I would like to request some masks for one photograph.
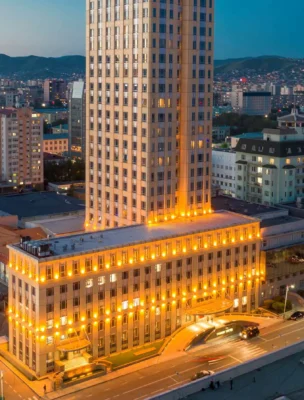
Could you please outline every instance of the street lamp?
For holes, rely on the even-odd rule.
[[[288,293],[290,289],[294,289],[295,285],[291,284],[293,285],[286,285],[286,293],[285,297],[284,312],[283,318],[285,321],[285,317],[286,309],[287,301]]]

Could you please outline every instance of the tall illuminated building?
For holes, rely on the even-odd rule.
[[[213,0],[198,0],[183,3],[179,0],[135,2],[124,0],[87,0],[87,164],[86,225],[89,230],[166,220],[185,213],[199,214],[210,209],[211,163],[213,57]]]

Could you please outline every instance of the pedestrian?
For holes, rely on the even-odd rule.
[[[43,386],[44,392],[45,395],[46,393],[46,389],[47,391],[46,385]]]
[[[217,388],[220,388],[220,381],[217,381],[216,384]]]
[[[231,377],[230,380],[230,390],[233,390],[233,381]]]
[[[210,388],[213,390],[215,390],[215,385],[213,379],[210,383]]]

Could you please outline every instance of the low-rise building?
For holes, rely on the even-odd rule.
[[[225,142],[226,136],[227,138],[230,134],[230,127],[228,126],[214,126],[212,130],[212,138],[213,142]]]
[[[67,133],[58,133],[56,134],[44,134],[43,139],[43,151],[47,153],[54,154],[63,155],[68,154],[69,148],[69,134]]]
[[[186,217],[158,224],[131,226],[39,241],[24,241],[20,244],[10,245],[9,304],[9,350],[16,364],[30,368],[36,376],[71,368],[71,364],[84,365],[91,360],[163,338],[190,321],[194,321],[198,315],[214,314],[228,309],[248,312],[259,304],[260,280],[264,275],[264,270],[260,266],[260,224],[258,219],[227,212],[217,212],[210,215]]]

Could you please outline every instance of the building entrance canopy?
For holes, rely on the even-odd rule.
[[[218,298],[216,299],[212,299],[204,301],[197,306],[186,310],[186,313],[190,315],[213,315],[215,314],[224,312],[228,310],[232,307],[233,307],[233,301],[228,299],[222,299]]]
[[[80,339],[82,340],[79,340],[67,343],[57,346],[57,350],[64,352],[69,352],[81,350],[89,346],[90,346],[90,341],[89,341],[85,339]]]

